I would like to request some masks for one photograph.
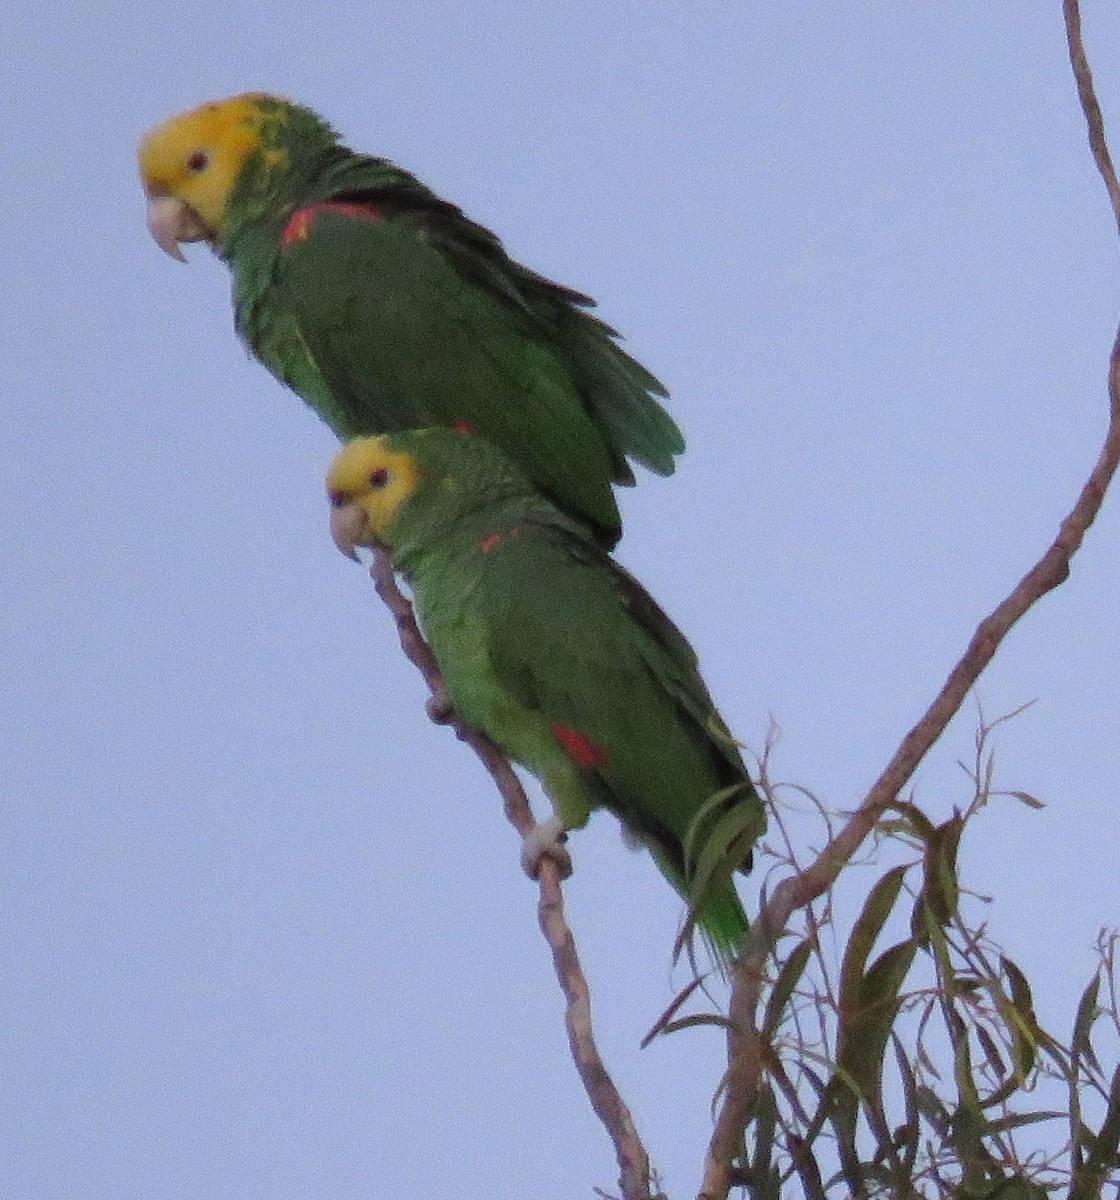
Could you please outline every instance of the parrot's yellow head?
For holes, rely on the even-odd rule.
[[[263,93],[247,93],[208,103],[170,118],[143,137],[138,153],[141,180],[149,202],[148,225],[153,238],[170,256],[184,260],[178,243],[205,240],[214,243],[221,237],[231,195],[248,157],[263,150],[267,167],[284,168],[285,151],[269,147],[277,124],[283,122],[291,107],[287,102]]]
[[[393,448],[391,435],[356,438],[344,446],[330,466],[326,479],[327,492],[331,507],[330,527],[336,546],[348,557],[357,558],[354,547],[376,543],[389,544],[389,531],[401,506],[417,489],[421,476],[416,459],[406,451]]]

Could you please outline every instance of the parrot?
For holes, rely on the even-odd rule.
[[[750,926],[733,881],[733,871],[751,869],[751,848],[765,830],[765,813],[736,745],[713,704],[691,645],[643,587],[597,543],[586,527],[555,506],[500,449],[483,437],[443,426],[353,439],[340,450],[326,475],[332,537],[341,552],[357,559],[356,546],[382,547],[411,590],[418,623],[434,654],[455,712],[538,779],[554,811],[523,842],[521,861],[531,876],[550,855],[567,871],[566,834],[585,825],[594,809],[605,808],[617,817],[631,840],[648,849],[664,876],[690,905],[686,930],[698,924],[725,975]]]
[[[235,327],[252,354],[314,409],[340,439],[440,425],[466,428],[494,441],[564,510],[587,525],[608,550],[621,537],[621,519],[611,485],[635,482],[628,459],[666,476],[685,447],[681,431],[659,402],[667,394],[661,382],[620,348],[616,331],[590,313],[592,298],[545,278],[510,258],[498,237],[390,161],[353,152],[327,122],[309,109],[266,93],[246,93],[200,106],[166,120],[141,139],[138,155],[151,235],[170,256],[186,261],[179,244],[206,241],[231,270]]]

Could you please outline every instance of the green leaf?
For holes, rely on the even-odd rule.
[[[864,967],[874,945],[895,903],[908,867],[900,866],[887,872],[873,887],[847,942],[841,970],[839,1002],[842,1014],[849,1006],[855,1012],[862,1006],[862,983]]]
[[[771,989],[766,1008],[762,1029],[763,1036],[769,1041],[781,1023],[784,1010],[792,995],[806,967],[813,948],[813,939],[807,936],[790,954],[783,965]]]
[[[753,1106],[753,1154],[749,1158],[749,1169],[751,1177],[750,1194],[752,1200],[780,1200],[781,1190],[780,1172],[774,1161],[774,1146],[779,1117],[779,1113],[772,1086],[767,1082],[762,1082]]]
[[[960,814],[955,814],[952,818],[936,828],[927,841],[923,865],[923,885],[919,899],[924,901],[940,924],[945,926],[956,913],[959,905],[959,884],[957,876],[957,855],[964,821]]]
[[[1070,1047],[1076,1059],[1084,1059],[1095,1071],[1100,1071],[1101,1067],[1091,1043],[1091,1032],[1098,1015],[1098,1000],[1101,981],[1099,971],[1093,977],[1083,993],[1078,1006]]]
[[[912,938],[888,948],[864,973],[869,955],[894,907],[908,867],[902,865],[889,871],[875,883],[853,928],[845,948],[840,976],[837,1039],[837,1063],[829,1091],[831,1106],[829,1115],[836,1131],[842,1167],[849,1186],[856,1187],[861,1177],[855,1143],[859,1102],[863,1100],[880,1144],[887,1136],[880,1085],[885,1048],[897,1014],[899,993],[918,945]]]
[[[995,1181],[976,1186],[959,1186],[952,1194],[956,1200],[1049,1200],[1050,1194],[1043,1186],[1021,1175],[998,1176]]]
[[[947,1138],[952,1119],[951,1113],[934,1090],[925,1085],[919,1085],[915,1093],[915,1101],[920,1112],[933,1127],[942,1139]]]
[[[895,1052],[896,1065],[902,1082],[906,1119],[905,1124],[895,1129],[895,1143],[903,1153],[902,1168],[911,1178],[920,1143],[920,1129],[917,1080],[900,1038],[892,1031],[891,1037]]]
[[[924,843],[932,837],[935,831],[935,827],[929,819],[921,810],[911,803],[903,801],[896,801],[886,807],[887,812],[892,809],[900,814],[913,834]]]
[[[660,1027],[659,1034],[667,1035],[688,1028],[703,1026],[713,1026],[723,1029],[732,1029],[732,1023],[728,1018],[718,1014],[710,1013],[706,1014],[693,1014],[667,1023]]]
[[[691,980],[673,1000],[663,1012],[650,1030],[645,1034],[640,1043],[640,1048],[645,1049],[656,1037],[661,1035],[672,1022],[674,1016],[698,988],[703,987],[703,980],[700,976]]]
[[[997,1079],[1001,1079],[1007,1074],[1007,1067],[999,1048],[995,1040],[983,1025],[975,1025],[975,1032],[983,1050],[990,1070]]]
[[[1005,794],[1017,799],[1029,807],[1036,810],[1040,810],[1046,807],[1045,803],[1029,793],[1018,790],[1013,790],[1001,793]]]
[[[1014,962],[1005,956],[1001,956],[1001,965],[1010,985],[1011,1017],[1006,1013],[1004,1004],[1000,1006],[1012,1037],[1012,1050],[1020,1077],[1025,1078],[1035,1066],[1038,1045],[1046,1036],[1038,1025],[1033,1006],[1033,998],[1027,978]]]
[[[867,968],[868,958],[895,906],[908,866],[897,867],[890,870],[874,884],[847,941],[840,973],[837,1028],[837,1061],[809,1130],[809,1140],[815,1137],[824,1119],[832,1122],[843,1177],[852,1192],[859,1194],[865,1186],[866,1173],[856,1146],[857,1123],[861,1101],[865,1106],[880,1146],[890,1152],[890,1134],[884,1116],[881,1082],[883,1060],[900,1002],[899,995],[918,945],[913,938],[889,947]]]
[[[1092,1147],[1086,1160],[1074,1174],[1074,1181],[1069,1194],[1069,1200],[1096,1200],[1099,1196],[1109,1169],[1117,1165],[1117,1149],[1120,1144],[1120,1067],[1116,1068],[1112,1078],[1106,1113],[1100,1130],[1092,1139]]]
[[[877,1097],[886,1045],[894,1024],[900,1002],[900,992],[918,945],[912,938],[888,948],[876,961],[863,979],[860,993],[863,1004],[858,1009],[846,1008],[843,1013],[839,1035],[838,1063],[853,1080],[861,1097],[868,1100]]]
[[[1058,1120],[1065,1121],[1068,1116],[1067,1112],[1054,1110],[1046,1111],[1041,1110],[1036,1112],[1026,1113],[1014,1113],[986,1122],[986,1130],[995,1133],[1002,1133],[1017,1128],[1045,1122]]]

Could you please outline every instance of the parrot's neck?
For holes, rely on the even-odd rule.
[[[487,553],[516,526],[518,518],[517,510],[485,509],[458,515],[453,521],[414,521],[394,539],[393,556],[395,564],[407,573],[423,572],[429,562],[443,563],[468,561]]]

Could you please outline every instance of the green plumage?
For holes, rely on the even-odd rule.
[[[482,439],[435,428],[383,439],[390,451],[404,451],[419,469],[418,484],[379,535],[412,586],[419,619],[440,665],[451,697],[464,720],[482,730],[539,778],[565,828],[581,827],[595,807],[609,808],[651,853],[670,882],[690,902],[721,966],[735,956],[748,924],[731,879],[732,870],[750,867],[750,848],[765,827],[764,812],[733,742],[711,700],[689,643],[638,582],[602,551],[582,529],[541,496],[508,460]]]
[[[307,401],[342,438],[438,425],[465,425],[501,446],[564,510],[589,525],[608,548],[622,531],[611,483],[633,483],[628,458],[666,475],[684,446],[680,431],[655,398],[666,394],[658,381],[618,347],[615,331],[588,313],[590,298],[546,280],[509,258],[497,237],[388,161],[350,152],[327,124],[307,109],[262,97],[262,105],[276,105],[276,120],[264,122],[265,147],[247,159],[232,192],[218,249],[233,271],[237,329],[257,356]],[[283,153],[283,166],[270,166],[268,154]]]

